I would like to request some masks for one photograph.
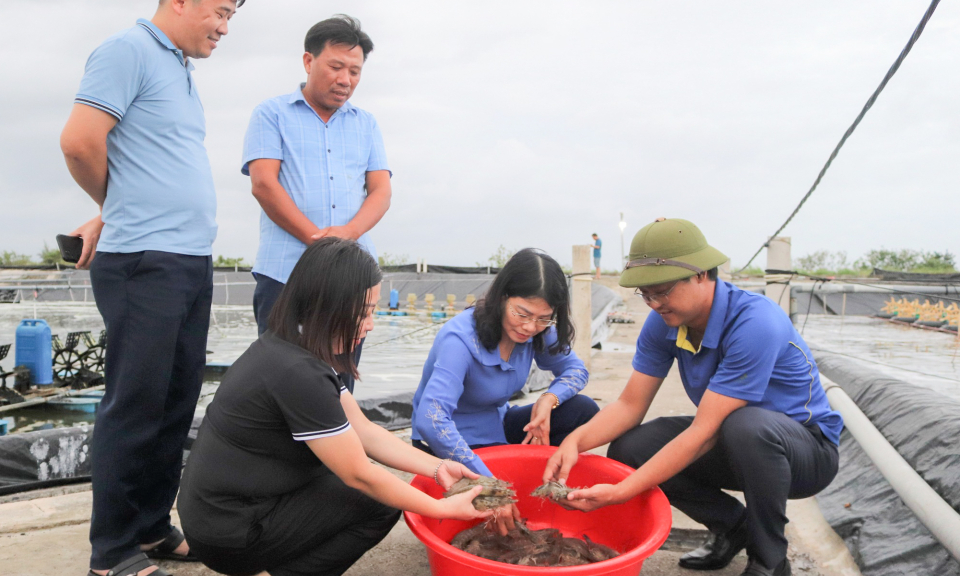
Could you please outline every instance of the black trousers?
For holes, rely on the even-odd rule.
[[[270,314],[285,284],[264,275],[253,273],[256,283],[253,301],[254,314],[258,325],[258,334],[263,334],[268,328]],[[341,381],[352,394],[355,386],[355,378],[350,374],[344,373],[338,376]],[[359,366],[363,343],[362,339],[354,352],[354,361]]]
[[[744,407],[732,413],[722,424],[717,445],[677,475],[660,485],[671,504],[716,534],[728,531],[746,514],[748,537],[747,554],[769,568],[775,568],[786,555],[787,545],[784,528],[788,520],[785,514],[787,499],[804,498],[814,495],[830,484],[838,470],[838,447],[825,438],[817,425],[806,427],[781,413],[754,407]],[[690,426],[694,417],[667,417],[656,419],[632,429],[613,442],[608,449],[608,456],[637,469],[665,445]],[[721,490],[743,491],[747,509],[735,498]]]
[[[594,400],[581,394],[577,394],[563,403],[552,412],[551,420],[550,444],[557,447],[571,432],[588,421],[598,412],[599,408]],[[505,436],[508,444],[520,444],[526,435],[522,428],[530,422],[533,404],[522,406],[510,406],[504,418],[503,424]],[[418,440],[413,440],[412,444],[423,451],[434,454],[428,445]],[[493,444],[479,445],[469,446],[473,449],[489,446]]]
[[[400,511],[380,503],[347,486],[334,474],[325,474],[300,489],[282,497],[276,506],[250,530],[250,543],[244,548],[230,548],[206,545],[193,534],[185,533],[192,552],[206,565],[215,571],[234,576],[249,576],[266,570],[272,576],[339,576],[385,537],[400,518]]]
[[[92,263],[90,276],[96,302],[106,327],[108,343],[105,360],[106,391],[98,410],[91,446],[93,505],[90,533],[92,547],[91,568],[108,569],[139,552],[139,544],[162,540],[171,530],[170,511],[179,487],[183,447],[195,410],[202,382],[212,295],[212,264],[210,256],[190,256],[154,251],[132,253],[98,253]]]

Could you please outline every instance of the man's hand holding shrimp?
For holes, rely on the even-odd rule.
[[[616,504],[620,504],[629,500],[629,496],[624,494],[620,484],[615,485],[607,484],[599,484],[586,488],[576,490],[568,494],[566,501],[562,504],[569,509],[574,509],[586,512],[592,511],[605,506]]]

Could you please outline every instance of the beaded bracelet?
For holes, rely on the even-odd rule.
[[[436,483],[442,487],[442,485],[439,481],[438,477],[438,473],[441,467],[443,466],[444,462],[449,461],[446,459],[442,459],[438,464],[433,474],[433,477]]]
[[[550,395],[554,397],[555,401],[551,409],[555,409],[560,406],[560,402],[559,398],[555,393],[551,392],[545,392],[541,395],[540,399],[547,395]]]

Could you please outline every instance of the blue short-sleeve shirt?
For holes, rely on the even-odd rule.
[[[216,198],[211,169],[204,144],[205,132],[204,112],[191,73],[193,66],[161,30],[147,20],[139,19],[136,25],[107,39],[89,56],[75,102],[93,107],[115,117],[118,122],[107,136],[108,179],[106,197],[102,211],[104,226],[98,245],[99,251],[124,253],[153,250],[189,255],[210,255],[216,234]]]
[[[353,219],[366,198],[366,172],[389,169],[380,129],[373,115],[347,102],[324,123],[303,97],[302,86],[292,93],[264,101],[254,109],[246,135],[241,172],[249,176],[249,162],[259,159],[281,160],[278,181],[302,213],[320,228],[346,225]],[[260,215],[260,243],[253,271],[284,283],[307,246],[273,222],[264,212]],[[376,252],[368,234],[364,234],[357,241],[375,258]]]
[[[602,242],[599,238],[595,240],[593,245],[596,246],[593,250],[593,258],[600,258],[601,256]]]
[[[831,410],[820,381],[818,368],[811,352],[789,319],[776,303],[760,294],[744,291],[729,283],[718,279],[706,330],[699,351],[688,341],[686,326],[669,327],[655,311],[650,313],[639,336],[633,366],[638,372],[660,378],[665,377],[676,358],[687,395],[697,406],[707,390],[729,397],[745,400],[750,405],[782,413],[806,426],[817,424],[831,442],[838,444],[843,422],[839,413]]]

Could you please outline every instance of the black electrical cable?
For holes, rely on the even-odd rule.
[[[810,315],[813,300],[814,292],[816,288],[818,281],[816,281],[815,281],[812,289],[810,295],[808,302],[808,307],[804,321],[800,332],[802,337],[805,330],[805,327]],[[819,283],[820,282],[825,284],[825,282],[819,279]]]
[[[868,100],[861,111],[852,124],[846,131],[821,170],[812,186],[787,219],[770,238],[778,236],[792,220],[817,187],[843,145],[859,124],[867,112],[873,105],[877,98],[888,82],[896,72],[905,58],[919,38],[927,23],[941,0],[933,0],[905,46],[896,60],[890,68],[877,88]],[[768,242],[765,242],[741,269],[735,272],[739,274],[749,266],[764,248],[768,246]]]

